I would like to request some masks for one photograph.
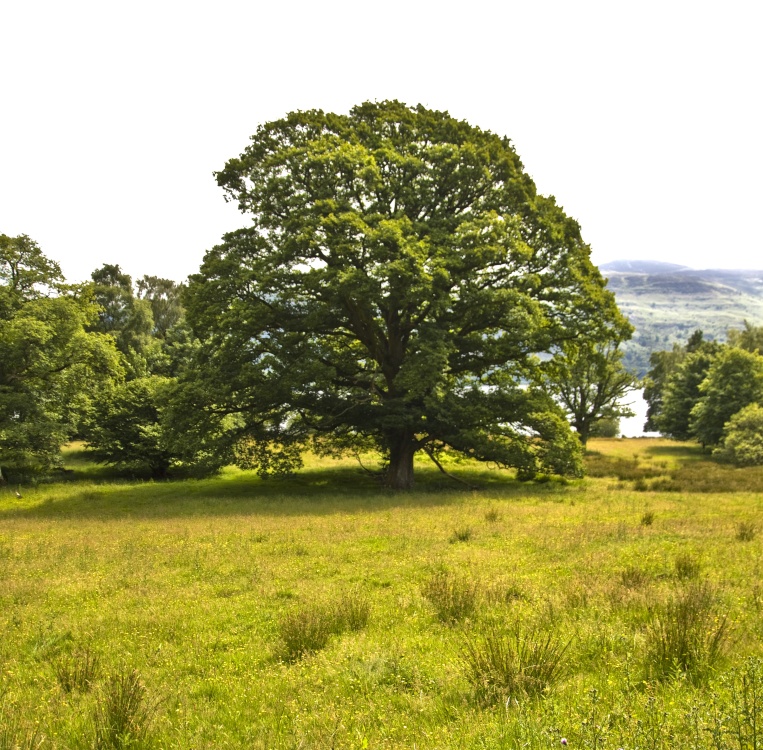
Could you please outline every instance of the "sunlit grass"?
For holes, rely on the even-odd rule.
[[[0,708],[19,737],[41,737],[49,747],[85,747],[83,737],[92,737],[113,675],[140,674],[141,700],[153,710],[144,742],[166,747],[312,747],[463,748],[559,745],[561,735],[585,743],[592,710],[621,717],[606,726],[612,746],[625,746],[637,729],[664,714],[665,749],[694,704],[709,708],[730,690],[724,676],[763,650],[762,534],[739,536],[739,528],[762,528],[763,498],[759,492],[642,491],[605,469],[621,460],[656,469],[647,483],[699,468],[708,483],[724,476],[692,446],[651,440],[596,440],[590,446],[603,475],[569,483],[518,483],[510,474],[468,464],[450,467],[480,489],[470,492],[422,461],[416,490],[398,495],[384,490],[351,459],[328,462],[311,457],[294,478],[266,481],[232,468],[211,479],[158,482],[116,479],[75,450],[66,461],[77,474],[52,484],[0,490]],[[564,670],[533,703],[486,706],[463,664],[464,632],[490,633],[516,622],[531,623],[536,633],[554,632],[566,648]],[[729,638],[723,659],[705,660],[702,685],[661,678],[645,687],[645,655],[654,652],[678,588],[696,584],[712,586],[714,606],[708,617],[727,617]],[[335,627],[319,649],[305,649],[296,659],[285,658],[283,626],[290,613],[339,612],[353,601],[347,626]],[[455,616],[439,614],[437,599],[457,604]],[[658,653],[662,665],[672,658],[667,647]]]

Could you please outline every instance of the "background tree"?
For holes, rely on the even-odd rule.
[[[153,334],[160,339],[166,339],[170,331],[184,320],[185,313],[182,301],[183,285],[171,280],[154,276],[144,275],[137,283],[137,298],[148,302],[151,308],[153,323]]]
[[[160,355],[161,346],[152,335],[154,327],[150,301],[136,298],[130,276],[122,272],[118,265],[104,264],[101,268],[97,269],[91,274],[94,298],[99,307],[97,319],[91,326],[91,330],[110,335],[114,340],[118,350],[122,353],[128,378],[144,377],[150,373],[153,363]]]
[[[610,420],[632,415],[632,411],[620,403],[621,399],[637,385],[637,378],[625,370],[622,363],[621,341],[629,339],[632,329],[630,325],[623,317],[619,324],[618,339],[604,344],[585,340],[568,341],[562,345],[560,353],[547,363],[545,374],[548,387],[566,410],[584,448],[597,422],[603,419]]]
[[[522,384],[536,377],[536,355],[574,339],[604,341],[617,311],[575,223],[551,199],[538,195],[509,141],[438,112],[388,102],[361,104],[346,115],[300,112],[261,127],[242,156],[231,160],[217,176],[219,184],[252,220],[251,226],[229,234],[205,258],[200,273],[191,277],[187,297],[189,321],[205,342],[195,377],[184,380],[205,403],[192,417],[204,428],[190,426],[188,413],[178,414],[187,434],[218,434],[220,450],[234,450],[239,465],[285,470],[298,464],[300,448],[313,437],[323,449],[373,444],[386,458],[385,482],[396,489],[412,486],[414,453],[448,448],[472,457],[519,468],[526,477],[537,471],[580,472],[579,447],[549,394]]]
[[[148,471],[155,477],[164,477],[172,465],[177,463],[177,456],[168,445],[163,416],[165,403],[174,386],[175,378],[192,356],[198,344],[185,320],[185,313],[181,299],[183,286],[173,281],[153,276],[144,276],[137,283],[137,293],[130,276],[121,272],[119,266],[107,264],[93,273],[95,295],[100,305],[99,317],[95,327],[112,337],[123,356],[128,382],[115,385],[101,396],[83,421],[83,434],[95,460],[124,469]],[[186,463],[199,464],[194,458]]]
[[[154,478],[165,478],[176,457],[165,442],[162,424],[162,412],[173,381],[159,376],[150,376],[131,380],[115,386],[98,401],[90,416],[87,435],[92,454],[96,461],[123,469],[148,470]]]
[[[676,370],[688,353],[695,351],[704,342],[703,331],[695,330],[689,338],[686,345],[674,344],[671,350],[653,352],[650,356],[650,369],[644,379],[644,387],[643,396],[648,406],[644,431],[660,431],[658,424],[663,405],[664,391],[669,378]]]
[[[656,429],[664,435],[680,440],[687,440],[692,436],[691,421],[692,411],[703,395],[700,387],[705,379],[714,360],[723,347],[715,342],[703,342],[698,346],[687,352],[682,360],[666,380],[663,391],[661,410],[652,420]]]
[[[755,326],[744,320],[742,329],[729,329],[727,340],[730,345],[752,352],[763,353],[763,326]]]
[[[749,404],[763,401],[763,356],[733,347],[728,347],[717,355],[708,369],[707,375],[700,386],[701,397],[692,410],[690,417],[690,433],[704,446],[714,446],[720,442],[725,425],[732,416]]]
[[[104,382],[120,374],[117,353],[110,338],[86,331],[97,315],[97,308],[86,288],[66,285],[57,264],[44,256],[36,243],[26,236],[14,237],[0,234],[0,390],[0,467],[12,472],[46,469],[60,461],[60,446],[74,434],[81,414],[93,392]]]
[[[739,466],[763,465],[763,405],[754,402],[743,408],[729,419],[724,428],[721,446],[713,451],[715,455]]]

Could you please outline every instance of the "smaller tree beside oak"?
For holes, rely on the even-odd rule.
[[[621,400],[638,384],[638,379],[623,367],[620,343],[630,337],[633,327],[623,318],[620,323],[619,338],[611,342],[601,343],[583,340],[570,341],[562,344],[560,353],[546,363],[545,370],[546,382],[550,390],[562,405],[584,448],[596,425],[601,419],[617,419],[634,414]]]

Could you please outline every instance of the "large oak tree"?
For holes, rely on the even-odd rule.
[[[534,386],[539,353],[554,353],[568,340],[607,341],[618,317],[613,297],[590,259],[578,225],[550,198],[538,194],[509,140],[438,112],[394,102],[364,103],[343,116],[315,111],[293,113],[260,127],[241,156],[230,160],[216,178],[251,224],[224,237],[223,243],[209,251],[199,273],[191,277],[186,299],[189,319],[205,343],[196,373],[176,411],[180,436],[230,448],[240,464],[266,471],[294,466],[301,447],[314,438],[321,448],[377,447],[387,459],[385,482],[394,489],[412,486],[414,454],[422,449],[434,457],[445,447],[475,458],[518,468],[524,477],[539,471],[579,473],[580,449],[553,398]]]

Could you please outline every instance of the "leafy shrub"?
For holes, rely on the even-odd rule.
[[[756,466],[763,465],[763,406],[753,403],[743,408],[731,417],[724,427],[722,445],[714,451],[715,455],[738,466]]]
[[[167,446],[162,421],[162,416],[172,383],[170,379],[153,376],[136,379],[114,387],[112,391],[100,399],[88,421],[86,435],[91,452],[96,461],[128,469],[148,469],[154,478],[163,478],[176,458]]]
[[[563,642],[555,631],[525,630],[517,623],[508,633],[494,627],[479,635],[466,635],[463,645],[461,655],[468,679],[480,698],[484,702],[504,701],[509,697],[522,695],[531,696],[541,694],[560,680],[566,672],[567,664],[565,657],[570,642]]]
[[[478,585],[473,579],[467,576],[459,576],[447,571],[439,571],[422,585],[422,595],[434,606],[438,619],[446,623],[454,623],[465,619],[475,613],[478,595]]]
[[[646,635],[646,654],[645,671],[648,678],[662,680],[683,673],[696,682],[702,679],[722,656],[728,634],[728,622],[725,614],[720,614],[716,594],[707,582],[695,582],[673,597],[663,606],[653,611]]]
[[[147,691],[137,671],[133,669],[120,671],[111,675],[102,691],[95,712],[95,728],[94,749],[99,750],[117,750],[134,746],[146,740],[157,706],[147,703]]]

